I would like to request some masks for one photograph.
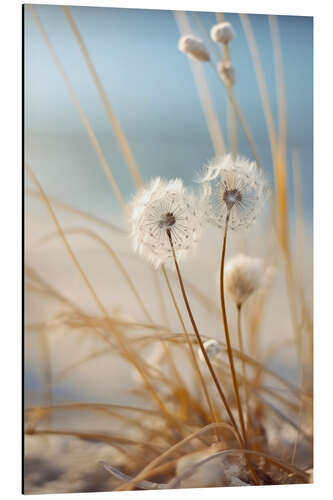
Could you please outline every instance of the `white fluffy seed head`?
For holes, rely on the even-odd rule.
[[[190,35],[186,35],[179,38],[178,46],[179,50],[183,52],[187,55],[193,59],[201,61],[206,62],[210,60],[210,56],[208,51],[204,43],[200,38]]]
[[[129,207],[129,219],[132,229],[131,234],[134,250],[150,261],[156,268],[163,263],[173,265],[173,256],[168,233],[171,236],[177,259],[183,258],[188,252],[194,248],[199,238],[201,227],[203,211],[202,206],[203,200],[197,198],[183,187],[183,182],[179,179],[167,181],[158,177],[139,190],[132,200]]]
[[[230,87],[234,85],[235,83],[235,71],[233,65],[228,61],[225,62],[223,61],[219,63],[218,63],[217,67],[218,71],[222,78],[225,84]]]
[[[209,358],[212,362],[216,360],[217,356],[221,353],[221,348],[218,343],[215,339],[210,339],[204,342],[204,347]],[[200,348],[198,348],[198,354],[200,361],[205,362],[205,360],[202,352]]]
[[[223,22],[217,24],[212,27],[210,33],[212,40],[218,43],[225,44],[230,42],[234,37],[234,33],[231,24],[227,22]]]
[[[228,261],[225,266],[224,273],[224,281],[225,289],[227,293],[237,306],[241,306],[259,287],[261,284],[263,276],[263,271],[261,261],[257,258],[250,257],[242,254],[239,254]]]
[[[238,229],[250,226],[254,222],[269,194],[269,188],[264,176],[263,171],[259,170],[255,162],[251,162],[245,158],[241,157],[234,157],[229,154],[222,157],[217,157],[206,166],[197,180],[203,185],[203,195],[207,200],[207,207],[205,211],[206,219],[213,224],[221,228],[225,226],[227,213],[230,212],[229,225],[230,229]]]

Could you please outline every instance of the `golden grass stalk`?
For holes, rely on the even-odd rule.
[[[201,64],[193,60],[189,59],[190,65],[197,88],[208,128],[216,156],[225,154],[225,143],[219,123],[213,104],[205,77],[203,68]],[[185,12],[181,11],[174,11],[174,15],[180,32],[183,35],[191,33],[191,28]]]
[[[276,221],[279,241],[284,255],[288,297],[295,340],[299,361],[301,364],[301,359],[300,334],[297,322],[297,306],[295,297],[294,282],[289,245],[288,226],[288,196],[286,162],[285,156],[286,150],[287,110],[281,50],[276,19],[272,16],[269,17],[273,42],[279,107],[279,136],[278,141],[271,108],[269,101],[268,94],[261,63],[259,53],[248,16],[245,14],[240,14],[241,21],[247,38],[254,64],[265,116],[271,147],[275,178],[275,184],[277,196],[277,217]]]
[[[302,198],[302,184],[300,164],[299,154],[298,151],[292,151],[292,158],[293,182],[294,190],[295,212],[295,225],[296,247],[296,257],[298,265],[296,271],[296,279],[298,286],[298,291],[302,305],[302,313],[306,316],[308,323],[311,324],[310,315],[304,294],[303,272],[304,266],[304,252],[305,230],[305,222]],[[311,332],[312,334],[312,328],[310,328]]]
[[[37,291],[41,293],[46,294],[45,293],[59,301],[62,304],[70,307],[72,310],[83,314],[83,311],[72,301],[64,296],[57,290],[39,276],[39,275],[34,269],[29,266],[25,266],[25,276],[29,278],[33,283],[37,283],[38,287]],[[25,280],[25,286],[27,283]]]
[[[276,86],[278,98],[279,112],[279,153],[282,157],[282,161],[286,161],[285,154],[286,156],[287,140],[287,110],[286,93],[284,73],[283,67],[282,54],[277,21],[276,16],[269,15],[268,17],[271,31],[273,46],[273,51],[275,63],[276,81]]]
[[[122,153],[124,157],[135,184],[139,188],[142,184],[142,180],[132,152],[126,138],[114,113],[112,109],[108,98],[100,79],[97,74],[95,67],[91,59],[83,40],[78,28],[71,13],[70,7],[64,5],[62,8],[71,28],[77,42],[79,46],[87,66],[106,111],[108,119],[113,129]]]
[[[66,234],[72,234],[85,235],[94,240],[98,242],[108,253],[112,258],[122,275],[129,288],[133,294],[136,299],[139,306],[149,323],[153,323],[153,320],[145,305],[130,276],[125,267],[121,262],[115,250],[100,236],[94,232],[90,230],[84,228],[78,227],[74,227],[63,231]],[[49,235],[45,238],[42,239],[43,242],[54,236],[59,236],[59,233]]]
[[[109,121],[114,132],[120,148],[128,168],[136,187],[140,188],[142,186],[143,182],[128,142],[124,133],[113,111],[109,100],[89,54],[81,35],[68,6],[63,6],[62,8],[71,28],[75,38],[79,46],[88,69],[101,99]],[[159,300],[162,313],[167,321],[164,302],[158,279],[154,270],[152,270],[153,277]],[[167,357],[174,371],[174,365],[171,361],[171,354],[166,352]],[[165,345],[163,349],[167,349]]]
[[[257,46],[250,22],[247,14],[240,14],[240,17],[244,30],[249,46],[253,61],[257,78],[258,85],[263,106],[271,148],[273,163],[275,163],[277,147],[277,141],[275,127],[267,89],[264,77],[263,71]]]
[[[63,78],[73,102],[78,112],[94,149],[106,176],[111,185],[116,197],[123,208],[124,208],[125,204],[123,197],[108,164],[96,136],[84,111],[79,101],[67,75],[59,59],[56,54],[54,49],[43,26],[35,9],[32,5],[28,5],[29,8],[38,27],[56,65]]]
[[[130,407],[118,405],[97,403],[68,403],[62,404],[60,403],[52,406],[47,406],[27,408],[24,413],[28,421],[28,425],[27,427],[31,434],[35,429],[36,423],[41,422],[47,418],[48,414],[53,414],[60,411],[66,411],[70,412],[75,411],[84,411],[97,413],[105,415],[121,421],[123,423],[130,424],[143,430],[150,435],[154,435],[159,438],[163,437],[166,442],[170,441],[170,433],[161,429],[157,429],[151,428],[144,417],[156,415],[156,412],[147,409],[136,407]],[[33,422],[33,426],[29,425],[29,419]],[[132,416],[128,416],[128,409],[130,414]],[[121,414],[118,410],[122,410]]]
[[[66,211],[74,214],[84,218],[85,219],[95,223],[110,230],[118,233],[122,235],[126,235],[126,232],[121,228],[115,225],[108,221],[77,208],[54,197],[48,196],[49,201],[55,206],[59,207]],[[26,188],[26,192],[31,196],[40,200],[42,199],[39,192],[34,190],[30,188]]]
[[[121,262],[117,254],[113,248],[101,237],[94,232],[83,228],[72,228],[63,232],[67,234],[81,234],[86,235],[91,238],[98,242],[109,253],[122,274],[129,287],[136,299],[144,315],[150,324],[153,324],[153,320],[130,276],[123,264]],[[180,376],[167,345],[162,340],[162,345],[165,355],[177,381],[180,388],[183,384]],[[153,272],[153,276],[154,276],[158,279],[157,273]]]
[[[85,229],[79,228],[75,228],[64,231],[68,234],[84,234],[94,239],[102,245],[107,251],[111,256],[122,274],[129,287],[136,299],[144,315],[147,319],[149,323],[153,324],[153,321],[131,278],[127,272],[125,267],[123,266],[116,253],[108,243],[102,238],[95,233],[91,231]],[[164,350],[165,355],[168,361],[179,387],[183,387],[183,383],[174,362],[170,352],[166,343],[162,341],[162,346]]]
[[[109,121],[114,132],[127,166],[135,184],[138,188],[142,186],[143,182],[128,142],[112,109],[109,100],[93,63],[72,15],[69,7],[65,6],[62,7],[77,42],[79,46],[89,71],[99,94],[108,117]],[[157,277],[155,271],[152,271],[154,282],[158,295],[162,314],[167,323],[167,319],[165,306],[159,282]],[[170,352],[166,354],[170,363],[171,357]],[[174,367],[173,363],[170,364]]]
[[[68,7],[63,7],[66,16],[70,24],[93,78],[106,109],[109,120],[113,128],[133,179],[137,186],[142,186],[142,181],[125,136],[122,131],[112,110],[104,90],[98,77],[88,53]],[[45,41],[59,71],[63,77],[71,97],[80,115],[82,121],[107,177],[122,208],[125,209],[125,201],[113,176],[97,139],[86,115],[65,72],[63,67],[55,52],[44,28],[33,6],[29,4],[29,7]],[[163,300],[159,286],[157,285],[157,291],[160,302],[163,302]]]
[[[108,320],[108,314],[104,306],[100,300],[82,267],[78,261],[68,241],[47,197],[37,179],[28,164],[26,164],[26,168],[30,176],[44,201],[52,220],[56,227],[67,251],[76,268],[81,276],[85,284],[98,308],[104,317]],[[150,382],[135,354],[131,352],[117,330],[113,328],[113,331],[124,355],[135,367],[142,378],[147,388],[152,394],[153,397],[163,413],[168,416],[169,414],[163,402]]]

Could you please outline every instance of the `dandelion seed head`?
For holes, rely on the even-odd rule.
[[[264,275],[260,259],[240,254],[233,257],[226,263],[224,271],[224,283],[226,291],[230,298],[239,306],[243,304],[260,286]]]
[[[255,162],[251,162],[245,158],[241,157],[234,157],[229,154],[222,157],[215,158],[211,163],[207,165],[202,173],[198,178],[198,182],[202,183],[204,196],[207,198],[207,207],[205,215],[208,221],[217,226],[222,228],[225,226],[227,213],[230,212],[229,225],[230,229],[239,229],[250,226],[254,222],[269,194],[269,188],[262,171],[258,169]]]
[[[203,201],[195,198],[193,194],[184,188],[182,181],[178,179],[167,181],[160,178],[156,178],[138,192],[130,204],[130,221],[132,228],[131,234],[134,247],[134,250],[146,258],[156,267],[163,263],[172,265],[173,254],[168,233],[170,233],[177,259],[183,258],[189,250],[193,249],[199,239],[203,212],[201,208]]]
[[[234,37],[234,33],[231,24],[227,22],[223,22],[217,24],[212,27],[210,33],[212,40],[218,43],[225,44],[230,42]]]
[[[187,55],[193,59],[201,61],[206,62],[210,60],[210,56],[208,51],[204,43],[200,38],[190,35],[186,35],[179,38],[178,46],[179,50],[183,52]]]
[[[218,343],[215,339],[210,339],[204,342],[204,347],[208,356],[211,361],[215,361],[217,357],[221,352],[221,348]],[[198,354],[200,361],[205,362],[205,361],[204,357],[200,348],[198,348]]]

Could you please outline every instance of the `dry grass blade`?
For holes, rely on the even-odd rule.
[[[85,235],[92,239],[96,241],[109,253],[123,276],[129,287],[136,299],[144,315],[149,323],[153,323],[152,318],[147,309],[143,301],[132,280],[125,267],[121,262],[117,254],[113,248],[100,236],[96,233],[90,230],[84,228],[79,227],[75,228],[71,228],[63,231],[67,234]],[[48,236],[40,241],[44,242],[55,236],[60,236],[56,233]]]
[[[49,196],[50,202],[55,206],[63,209],[66,211],[82,217],[87,220],[88,220],[117,233],[121,235],[127,235],[127,233],[124,229],[117,226],[105,220],[91,214],[75,207],[56,198]],[[27,188],[26,191],[29,195],[38,199],[41,200],[41,197],[39,193],[33,189]]]
[[[87,66],[104,106],[110,123],[113,129],[122,153],[124,157],[135,184],[139,188],[142,184],[142,180],[140,175],[134,158],[126,138],[114,113],[111,107],[109,100],[95,69],[94,65],[91,59],[75,21],[71,13],[70,7],[64,6],[62,8],[69,23],[83,56]]]
[[[56,227],[68,253],[75,266],[82,278],[96,304],[104,317],[107,319],[109,318],[107,311],[101,302],[89,280],[86,274],[83,270],[71,248],[54,212],[50,203],[33,172],[30,167],[26,164],[26,168],[29,174],[41,195],[45,203],[51,217]],[[150,382],[142,368],[142,365],[137,356],[136,353],[131,352],[117,329],[113,328],[113,332],[124,355],[128,360],[135,367],[142,378],[148,390],[152,393],[153,397],[163,413],[168,417],[169,414],[163,402]]]
[[[214,149],[216,155],[222,155],[225,151],[225,144],[217,116],[213,104],[201,64],[195,61],[189,60],[190,65],[198,91],[207,124]],[[175,18],[181,34],[183,35],[191,33],[191,29],[185,12],[179,11],[174,11]]]
[[[107,114],[108,119],[114,132],[127,166],[135,184],[139,189],[142,185],[142,179],[128,142],[124,133],[113,111],[109,100],[90,56],[77,26],[71,12],[70,7],[64,6],[62,8],[71,28],[75,38],[79,46],[88,69],[90,73]],[[152,270],[153,275],[162,313],[164,313],[164,303],[160,288],[159,283],[155,276],[155,271]],[[165,352],[168,358],[170,364],[170,353]],[[174,367],[171,362],[171,369],[175,372]]]
[[[137,482],[143,480],[148,477],[148,474],[159,465],[168,457],[173,454],[185,445],[191,441],[198,438],[203,435],[217,428],[221,429],[225,429],[229,431],[233,434],[235,439],[237,440],[237,435],[234,429],[230,424],[222,422],[210,424],[192,433],[191,434],[172,446],[151,462],[135,477],[125,486],[121,486],[118,490],[128,490],[136,485]]]
[[[276,84],[279,107],[279,154],[281,157],[283,162],[285,162],[285,158],[287,145],[287,109],[286,94],[282,55],[277,21],[276,16],[268,16],[272,36],[276,73]]]
[[[124,207],[125,203],[123,197],[115,180],[95,134],[94,133],[89,121],[79,101],[67,75],[60,61],[55,52],[53,47],[43,26],[35,9],[32,5],[28,5],[29,8],[46,44],[55,63],[64,80],[70,95],[83,123],[92,145],[94,148],[106,176],[109,181],[118,200],[121,206]]]
[[[277,143],[276,132],[271,108],[263,71],[257,46],[250,22],[247,14],[240,14],[241,21],[246,35],[253,60],[256,73],[265,116],[271,147],[273,163],[275,163],[277,147]]]

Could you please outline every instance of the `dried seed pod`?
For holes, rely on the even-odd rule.
[[[189,35],[185,35],[180,38],[178,45],[179,50],[183,52],[187,55],[193,59],[201,61],[206,62],[210,60],[210,56],[208,51],[204,43],[200,38]]]
[[[231,24],[227,22],[223,22],[215,25],[211,28],[210,35],[213,41],[218,42],[216,43],[226,44],[230,42],[234,37],[234,33]]]

